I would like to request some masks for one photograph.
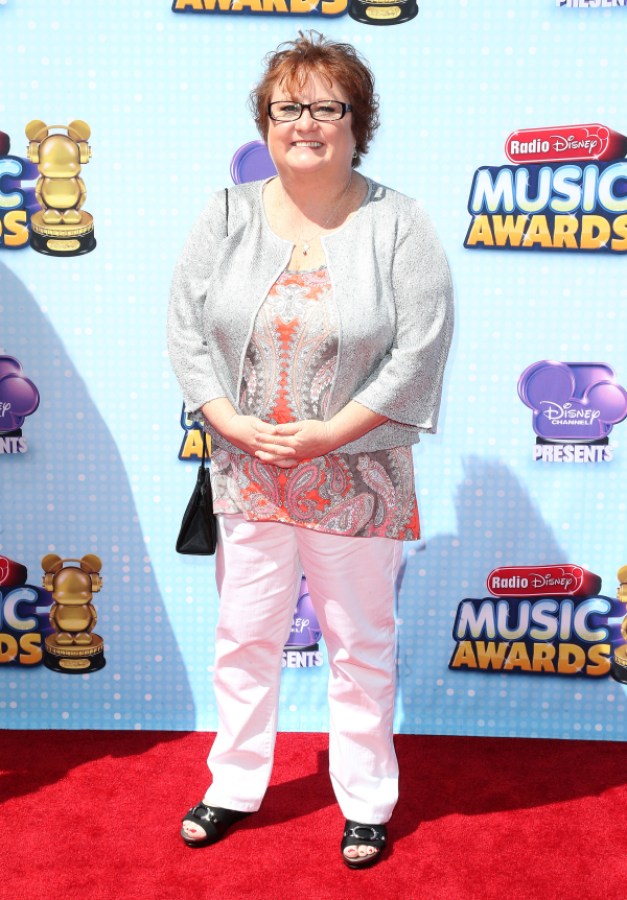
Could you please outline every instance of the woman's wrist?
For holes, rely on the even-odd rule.
[[[223,436],[229,439],[227,434],[229,422],[238,415],[231,402],[225,397],[221,397],[207,402],[201,407],[201,411],[208,424]]]
[[[356,401],[350,401],[346,406],[325,423],[328,429],[328,438],[334,449],[356,440],[373,429],[388,421],[386,417],[371,410]]]

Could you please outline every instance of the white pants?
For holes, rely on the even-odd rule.
[[[393,718],[395,691],[395,654],[394,589],[402,552],[401,542],[392,539],[343,537],[273,522],[249,522],[241,515],[218,516],[219,530],[216,570],[220,601],[214,681],[220,726],[207,762],[214,779],[204,799],[210,805],[245,811],[257,811],[268,786],[273,762],[283,647],[290,632],[301,573],[305,572],[311,599],[323,633],[329,657],[330,775],[337,800],[345,818],[376,825],[389,821],[398,796],[398,768],[393,745]]]

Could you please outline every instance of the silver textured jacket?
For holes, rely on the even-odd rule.
[[[339,230],[322,238],[339,324],[338,359],[328,407],[329,419],[352,399],[391,420],[339,449],[344,452],[372,451],[417,443],[420,431],[435,432],[441,396],[443,373],[452,334],[453,315],[451,278],[445,255],[432,225],[415,200],[369,180],[369,191],[360,209]],[[275,281],[287,266],[294,246],[276,235],[268,225],[262,203],[263,181],[228,188],[228,234],[224,190],[214,194],[191,232],[174,273],[168,319],[168,344],[171,362],[182,389],[188,412],[193,412],[212,399],[227,397],[237,410],[244,363],[257,312]]]

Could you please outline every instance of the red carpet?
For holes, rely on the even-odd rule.
[[[212,737],[205,734],[113,732],[5,732],[1,733],[0,764],[1,829],[0,897],[24,900],[168,900],[172,898],[246,898],[326,900],[330,898],[465,900],[512,898],[519,900],[622,900],[627,890],[627,747],[616,743],[399,736],[397,746],[402,775],[401,797],[391,828],[393,851],[374,869],[356,873],[343,866],[338,850],[343,820],[335,804],[327,776],[326,735],[281,734],[278,741],[274,779],[262,809],[215,847],[189,850],[177,837],[182,812],[203,795],[206,779],[205,757]]]

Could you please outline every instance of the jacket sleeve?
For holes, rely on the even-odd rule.
[[[174,272],[171,288],[167,327],[168,350],[171,363],[182,390],[187,412],[196,412],[205,402],[225,395],[212,365],[203,334],[203,312],[206,300],[208,282],[211,274],[217,248],[226,235],[226,218],[225,195],[223,190],[212,196],[207,207],[194,225],[185,245]]]
[[[420,207],[404,230],[399,229],[392,267],[392,280],[396,313],[396,327],[392,347],[352,399],[394,421],[428,432],[436,432],[445,365],[452,337],[453,323],[453,293],[449,267],[442,247],[430,221]]]

